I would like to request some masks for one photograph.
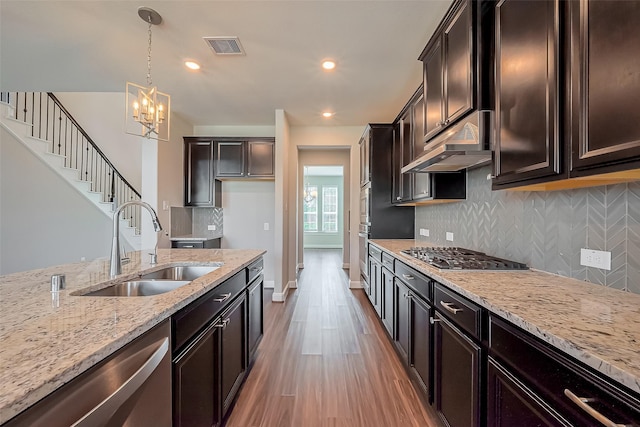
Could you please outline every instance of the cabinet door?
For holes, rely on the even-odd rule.
[[[245,158],[245,141],[221,141],[216,143],[217,147],[216,164],[215,171],[217,177],[243,177],[245,174],[244,168]]]
[[[255,356],[255,353],[263,334],[263,286],[264,280],[261,275],[247,290],[248,316],[248,347],[249,361],[251,362]]]
[[[402,144],[400,123],[394,123],[393,134],[392,170],[392,203],[397,203],[402,201],[403,181],[404,176],[401,172],[403,159],[402,158]]]
[[[213,166],[214,152],[214,145],[213,141],[191,140],[185,138],[184,167],[184,182],[185,206],[214,206],[214,170]]]
[[[404,166],[408,164],[412,161],[413,157],[412,126],[412,110],[410,107],[405,113],[400,120],[400,135],[402,155],[402,161],[401,165]],[[402,180],[402,194],[401,192],[402,202],[406,202],[411,201],[412,197],[413,183],[414,174],[401,174]]]
[[[487,399],[487,427],[535,426],[567,426],[572,425],[559,415],[535,393],[514,377],[506,368],[489,357],[488,370]]]
[[[369,298],[376,312],[380,317],[380,308],[381,306],[379,302],[380,298],[380,280],[381,282],[380,274],[381,266],[376,260],[369,256]]]
[[[220,355],[221,367],[220,376],[222,404],[222,417],[226,416],[232,402],[239,389],[246,372],[247,362],[247,355],[245,342],[246,336],[246,300],[243,294],[221,315],[222,328],[221,326]]]
[[[396,323],[396,330],[395,343],[400,352],[405,363],[408,363],[410,332],[410,327],[409,322],[410,318],[409,295],[409,289],[398,278],[394,279],[395,287],[394,292]]]
[[[472,79],[473,75],[472,66],[473,51],[472,42],[472,6],[469,0],[465,0],[460,3],[460,7],[443,33],[443,48],[445,61],[444,74],[444,96],[445,126],[461,117],[472,109]]]
[[[361,138],[359,143],[360,161],[360,187],[364,186],[370,182],[370,131],[371,130],[367,129]]]
[[[412,119],[413,127],[412,131],[413,149],[413,160],[423,154],[425,144],[423,143],[424,136],[424,129],[425,123],[424,119],[425,111],[424,95],[420,95],[413,105],[412,108]],[[430,187],[430,174],[426,173],[414,173],[413,199],[427,198],[431,196]]]
[[[442,38],[438,37],[431,49],[427,53],[423,61],[424,101],[424,139],[428,140],[441,130],[444,124],[444,114],[443,107],[444,103]]]
[[[248,141],[247,144],[248,157],[247,172],[247,177],[273,177],[275,172],[274,167],[274,151],[275,143],[270,141]]]
[[[392,338],[394,337],[394,282],[393,284],[394,276],[390,271],[383,267],[381,270],[382,281],[381,279],[382,289],[382,320],[385,327]]]
[[[640,110],[637,105],[640,91],[640,57],[637,50],[640,45],[640,31],[637,24],[640,20],[640,3],[632,1],[593,1],[582,0],[570,2],[571,38],[571,74],[572,176],[588,175],[591,168],[623,163],[619,168],[637,168],[640,157]],[[636,161],[635,165],[627,165],[631,161]]]
[[[418,378],[423,391],[430,401],[431,398],[430,394],[431,366],[431,326],[430,322],[431,312],[431,306],[416,296],[412,294],[410,301],[410,329],[411,333],[410,342],[410,366]]]
[[[480,425],[480,380],[481,348],[464,335],[460,331],[438,314],[436,314],[434,328],[434,401],[436,411],[445,424],[451,427],[467,427]]]
[[[494,161],[495,184],[511,183],[533,178],[549,177],[562,173],[562,156],[558,125],[558,61],[559,5],[557,1],[529,1],[501,0],[495,8],[496,43],[495,69],[496,135]]]
[[[217,424],[220,420],[218,403],[219,399],[217,362],[219,330],[212,325],[198,338],[196,342],[181,355],[174,363],[174,427],[210,427]]]

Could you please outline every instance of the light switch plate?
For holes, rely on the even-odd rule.
[[[452,241],[453,243],[454,238],[454,234],[451,232],[446,232],[446,240],[448,241]]]
[[[429,237],[430,231],[429,233],[429,229],[420,228],[419,233],[422,236]]]
[[[264,224],[264,231],[268,231],[270,227],[269,228],[269,224],[270,223],[266,222]]]
[[[580,264],[584,266],[598,268],[607,270],[611,270],[611,252],[603,251],[581,248],[580,259]]]

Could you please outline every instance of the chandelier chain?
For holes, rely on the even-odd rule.
[[[152,86],[151,69],[151,63],[152,41],[152,22],[151,15],[149,15],[148,20],[148,46],[147,69],[147,84],[150,88]]]

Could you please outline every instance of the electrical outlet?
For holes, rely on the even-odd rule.
[[[429,237],[429,229],[426,229],[420,228],[419,233],[422,236]]]
[[[217,229],[216,225],[208,225],[208,227],[207,227],[209,231],[215,231]]]
[[[451,232],[446,232],[446,240],[449,241],[453,242],[454,240],[454,234]]]
[[[264,231],[269,231],[269,224],[270,223],[266,222],[264,224]]]
[[[581,248],[580,259],[580,264],[584,266],[598,268],[607,270],[611,270],[611,252],[594,250],[589,249]]]
[[[86,256],[85,258],[84,256],[80,258],[81,263],[82,262],[86,261]]]

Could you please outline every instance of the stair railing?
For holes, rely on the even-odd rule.
[[[91,191],[102,193],[102,201],[114,203],[112,210],[126,201],[141,200],[141,195],[122,175],[62,104],[52,92],[0,92],[0,102],[11,105],[14,110],[13,118],[31,126],[30,136],[49,142],[48,151],[64,157],[64,167],[75,169],[80,172],[80,180],[91,183]],[[130,206],[123,210],[122,217],[129,220],[131,226],[139,233],[140,219],[141,212],[139,206]]]

